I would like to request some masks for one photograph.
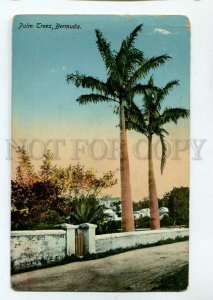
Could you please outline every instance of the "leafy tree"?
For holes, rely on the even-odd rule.
[[[23,147],[16,147],[15,149],[18,156],[18,165],[16,171],[16,182],[18,182],[20,184],[26,185],[30,185],[38,179],[37,175],[34,170],[34,166],[32,164],[28,155],[26,151]]]
[[[165,194],[161,200],[161,202],[167,203],[167,206],[169,210],[169,215],[173,220],[174,225],[189,225],[189,188],[187,187],[176,187],[170,192]]]
[[[27,185],[21,185],[17,182],[16,181],[12,181],[11,186],[11,226],[13,230],[24,229],[31,229],[33,224],[34,220],[32,217],[33,212],[33,208],[31,203],[33,200],[34,195],[33,194],[31,188],[31,186]]]
[[[48,151],[43,155],[43,161],[41,167],[40,165],[40,170],[39,174],[42,181],[51,181],[53,174],[53,170],[52,165],[53,155],[50,150],[46,150]]]
[[[92,90],[92,93],[82,95],[76,100],[81,104],[104,102],[114,102],[116,105],[116,111],[119,111],[120,117],[120,165],[121,187],[122,211],[122,231],[133,231],[134,227],[133,206],[131,196],[130,176],[128,152],[128,147],[125,122],[126,118],[126,113],[125,108],[128,108],[131,104],[135,95],[140,94],[150,86],[141,84],[139,81],[147,75],[149,71],[165,63],[169,56],[165,55],[150,58],[150,59],[145,58],[143,52],[133,46],[138,34],[142,30],[142,25],[138,25],[122,42],[119,51],[111,51],[111,44],[104,38],[102,33],[98,30],[96,30],[96,42],[100,53],[104,62],[107,75],[107,81],[102,81],[94,77],[83,74],[79,74],[78,72],[67,75],[67,83],[72,82],[78,87],[88,88]]]
[[[165,127],[166,123],[173,123],[177,124],[177,121],[181,118],[187,118],[189,115],[189,110],[182,108],[166,108],[162,110],[163,101],[168,94],[173,88],[179,84],[177,79],[166,84],[163,88],[159,89],[157,88],[144,91],[144,101],[143,106],[139,108],[136,105],[132,104],[131,109],[131,114],[128,115],[127,125],[128,129],[133,129],[143,134],[147,137],[148,141],[148,179],[149,191],[150,207],[151,225],[151,229],[160,229],[160,221],[158,200],[154,172],[152,149],[152,145],[153,135],[157,135],[160,139],[162,147],[161,166],[161,172],[162,174],[166,161],[166,150],[165,135],[169,134]],[[153,79],[151,77],[148,84],[154,87]]]
[[[75,203],[79,202],[80,206],[82,197],[90,199],[91,196],[95,197],[104,190],[116,184],[117,182],[112,171],[107,172],[98,178],[95,171],[91,169],[87,169],[82,165],[78,164],[62,168],[53,165],[52,156],[49,150],[45,155],[42,163],[38,172],[35,171],[28,155],[24,149],[18,149],[18,164],[16,176],[12,181],[11,210],[11,221],[12,229],[33,229],[50,227],[58,223],[63,223],[65,219],[70,213]]]
[[[42,227],[50,227],[58,222],[65,222],[65,216],[69,213],[70,209],[65,202],[65,199],[59,197],[60,192],[55,185],[50,182],[42,182],[38,181],[30,185],[20,185],[17,181],[12,181],[11,208],[11,221],[12,229],[36,229],[41,226],[42,223],[46,225]]]
[[[114,178],[114,171],[109,171],[103,174],[102,176],[98,177],[95,170],[91,169],[86,169],[85,166],[78,163],[78,164],[74,165],[70,165],[65,168],[57,168],[55,165],[52,169],[51,181],[58,187],[59,187],[61,191],[61,195],[68,200],[83,197],[81,196],[88,197],[92,195],[96,197],[102,193],[102,191],[107,189],[116,184],[117,184],[117,179]]]
[[[133,202],[133,206],[135,212],[136,211],[146,208],[149,208],[149,203],[150,203],[148,198],[146,196],[144,199],[138,202]]]

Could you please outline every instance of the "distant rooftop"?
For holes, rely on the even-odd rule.
[[[98,201],[110,201],[114,202],[115,201],[119,201],[120,203],[121,199],[118,197],[111,197],[113,198],[106,197],[102,197],[104,198],[99,198]]]

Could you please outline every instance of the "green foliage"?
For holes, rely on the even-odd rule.
[[[116,202],[110,205],[112,206],[110,208],[116,213],[118,217],[121,217],[121,203],[120,202]]]
[[[172,274],[168,274],[164,276],[160,279],[160,282],[156,284],[156,286],[150,291],[182,291],[187,289],[188,285],[189,270],[189,266],[187,263],[186,265],[179,267],[177,271]]]
[[[89,198],[82,197],[79,199],[75,199],[72,203],[72,212],[71,212],[69,221],[72,224],[92,223],[97,225],[96,234],[103,234],[116,232],[120,232],[121,230],[121,221],[113,220],[112,221],[109,217],[104,214],[104,209],[105,209],[104,205],[100,205],[94,196],[87,197]]]
[[[43,160],[42,164],[40,168],[40,175],[42,179],[42,181],[46,181],[51,180],[51,176],[53,175],[52,166],[53,154],[49,151],[51,150],[47,150],[47,151],[43,156]]]
[[[75,224],[90,223],[98,224],[99,223],[104,219],[104,215],[103,210],[104,210],[103,206],[98,204],[98,202],[94,196],[90,196],[86,198],[85,197],[81,197],[78,199],[74,199],[72,203],[72,211],[70,215],[70,220],[71,224]]]
[[[98,177],[93,169],[86,169],[84,165],[78,164],[70,166],[66,168],[57,168],[55,165],[52,169],[52,180],[56,186],[57,186],[61,189],[61,193],[65,198],[69,199],[73,199],[83,197],[81,196],[87,197],[93,195],[96,197],[104,190],[111,187],[117,183],[117,181],[114,177],[114,173],[111,171],[107,172],[102,176]]]
[[[45,224],[44,228],[51,227],[56,224],[60,221],[60,223],[65,221],[65,215],[66,210],[64,209],[66,206],[65,199],[61,198],[59,202],[59,190],[50,182],[41,182],[37,181],[31,185],[21,185],[13,180],[12,182],[11,207],[11,224],[13,230],[36,229],[40,229],[40,227],[44,227],[40,224]]]
[[[173,88],[179,84],[178,80],[171,81],[162,88],[156,87],[154,84],[152,77],[151,77],[147,85],[151,88],[144,89],[143,96],[143,106],[139,107],[133,103],[128,109],[128,113],[126,121],[126,125],[129,130],[134,130],[143,134],[149,139],[151,139],[153,135],[157,135],[160,140],[162,148],[161,163],[161,174],[165,166],[166,160],[166,153],[167,149],[165,141],[165,136],[169,134],[164,128],[164,125],[168,123],[173,123],[177,124],[177,121],[181,118],[188,118],[189,114],[189,110],[182,108],[167,108],[162,109],[162,105],[165,98]]]
[[[135,227],[138,228],[150,228],[150,217],[146,216],[145,217],[141,217],[135,220]]]
[[[32,228],[36,213],[34,212],[34,208],[32,204],[32,203],[36,202],[34,200],[34,196],[32,192],[31,186],[24,186],[14,181],[12,181],[11,186],[11,225],[13,230],[22,229]]]
[[[20,147],[18,147],[15,149],[18,156],[18,165],[16,171],[16,182],[20,184],[29,185],[36,181],[37,179],[37,175],[34,170],[34,166],[33,166],[27,153],[25,149]]]
[[[160,222],[162,227],[168,227],[178,225],[182,225],[189,226],[189,187],[175,187],[169,192],[164,195],[162,199],[159,200],[159,207],[167,207],[169,210],[169,216],[165,215]],[[150,217],[141,217],[135,221],[135,228],[149,228]],[[149,198],[145,198],[141,201],[137,202],[133,202],[134,211],[136,211],[145,208],[149,208]]]
[[[71,211],[79,200],[79,210],[83,210],[82,199],[88,199],[87,205],[99,194],[104,190],[116,184],[117,182],[112,171],[106,173],[99,177],[97,176],[95,171],[91,169],[86,169],[85,166],[78,164],[62,168],[53,165],[53,157],[50,151],[44,154],[44,158],[39,170],[35,172],[34,168],[26,151],[22,148],[17,148],[18,162],[17,172],[14,180],[12,180],[11,189],[11,222],[12,230],[35,229],[42,229],[50,228],[60,223],[64,223]],[[87,210],[88,213],[88,219],[93,220],[89,217],[92,213],[93,206]]]
[[[109,220],[106,218],[97,224],[98,225],[96,230],[96,234],[101,234],[114,233],[121,232],[121,221],[119,220]]]
[[[149,208],[149,199],[145,197],[144,199],[138,202],[133,202],[133,207],[134,211],[137,211],[145,208]]]
[[[111,102],[115,103],[114,112],[120,114],[120,134],[123,135],[126,130],[125,125],[126,120],[128,117],[129,111],[134,104],[135,97],[144,93],[154,88],[150,81],[148,84],[142,84],[141,82],[148,74],[152,70],[164,64],[170,57],[167,55],[162,55],[157,57],[145,58],[144,53],[139,49],[135,47],[135,42],[138,35],[142,29],[142,24],[140,24],[123,40],[119,50],[117,51],[111,49],[111,43],[107,41],[100,30],[96,29],[96,43],[99,51],[104,63],[106,72],[106,82],[102,81],[97,78],[76,72],[74,73],[68,74],[66,78],[68,83],[72,82],[77,87],[90,89],[91,93],[80,95],[76,100],[81,104],[104,102]],[[130,182],[129,178],[124,182],[123,178],[129,177],[125,164],[121,160],[120,173],[126,175],[121,177],[121,185],[123,194],[129,195],[122,203],[123,211],[129,211],[122,216],[123,226],[122,224],[123,230],[133,229],[133,213],[131,203]],[[121,152],[128,153],[124,150],[127,145],[127,141],[123,143],[121,138]],[[128,205],[132,209],[125,210]]]
[[[168,207],[170,216],[174,221],[174,225],[184,225],[188,226],[189,224],[189,188],[187,187],[178,187],[180,188],[175,187],[171,192],[165,194],[161,200],[160,201],[164,206]]]
[[[162,228],[163,227],[169,227],[173,226],[175,222],[174,223],[174,219],[170,216],[166,215],[164,215],[160,222]]]
[[[142,80],[146,77],[150,70],[154,69],[164,64],[170,57],[167,55],[163,55],[156,57],[146,58],[141,50],[135,47],[135,42],[138,35],[142,29],[142,25],[140,24],[123,40],[119,50],[115,51],[111,50],[111,43],[107,41],[100,30],[96,29],[96,43],[105,66],[107,79],[105,82],[100,80],[97,78],[76,72],[67,75],[66,79],[68,83],[72,82],[76,87],[80,87],[90,89],[92,93],[79,96],[77,100],[80,104],[104,102],[113,102],[119,106],[125,101],[127,109],[131,105],[136,95],[141,94],[147,89],[150,89],[150,85],[145,85],[140,83],[140,80]]]

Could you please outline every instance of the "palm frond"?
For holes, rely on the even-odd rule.
[[[168,135],[169,135],[169,133],[166,129],[162,128],[160,129],[161,131],[161,133]]]
[[[144,71],[148,72],[147,73],[152,69],[154,69],[158,67],[159,66],[164,65],[167,60],[171,59],[171,57],[165,54],[166,55],[162,55],[157,57],[152,57],[152,58],[145,61],[143,65]]]
[[[140,84],[140,83],[135,85],[132,89],[132,91],[135,95],[138,94],[143,94],[147,96],[152,93],[160,91],[160,88],[159,88],[155,86],[149,82],[146,84]]]
[[[115,58],[113,53],[111,50],[111,43],[109,42],[107,42],[102,33],[100,30],[97,29],[95,30],[96,34],[96,38],[97,38],[96,42],[100,53],[105,64],[106,68],[108,72],[108,74],[110,74],[114,68],[115,64]]]
[[[126,52],[127,61],[130,63],[137,62],[139,64],[141,64],[144,60],[144,53],[140,50],[136,48],[132,47],[134,48],[132,48],[128,50],[130,51]]]
[[[129,130],[134,130],[143,134],[147,136],[148,132],[148,128],[145,120],[143,112],[140,110],[134,102],[132,102],[130,106],[128,108],[125,114],[126,118],[126,128]]]
[[[144,55],[142,51],[134,47],[129,49],[125,52],[118,53],[116,57],[116,63],[118,74],[120,74],[125,82],[126,82],[130,79],[132,75],[144,59]]]
[[[171,57],[165,54],[157,57],[153,57],[149,59],[144,60],[141,65],[136,71],[133,75],[131,79],[132,82],[135,82],[140,79],[146,76],[148,76],[147,75],[151,69],[154,69],[162,65],[169,59],[171,59]]]
[[[119,53],[121,52],[125,52],[132,47],[138,34],[142,29],[143,24],[138,25],[126,38],[127,39],[124,39],[121,45],[121,47]]]
[[[78,97],[76,101],[80,104],[85,105],[83,104],[93,103],[104,102],[117,101],[113,99],[108,97],[101,94],[94,94],[92,93],[90,94],[80,95],[82,96]]]
[[[158,123],[161,125],[163,125],[167,123],[172,122],[176,124],[177,124],[177,121],[181,118],[188,118],[189,114],[189,110],[182,108],[165,108],[163,112],[160,117],[159,116]]]
[[[143,52],[133,46],[136,38],[138,34],[142,29],[142,24],[140,24],[126,37],[123,41],[121,45],[120,49],[116,55],[116,68],[118,72],[123,80],[123,82],[127,80],[135,69],[135,66],[140,62],[144,60],[144,57]]]
[[[68,74],[66,79],[68,83],[71,82],[73,82],[74,83],[76,87],[91,88],[93,92],[93,90],[97,90],[97,91],[106,93],[108,92],[108,88],[106,83],[101,81],[98,79],[91,76],[87,76],[83,74],[79,74],[77,71],[76,73]]]
[[[164,135],[162,134],[159,135],[160,138],[162,151],[161,160],[161,173],[162,175],[166,162],[166,157],[167,149],[166,144],[164,139]]]
[[[157,102],[159,103],[164,100],[164,99],[174,87],[179,85],[179,81],[178,80],[175,80],[168,82],[163,88],[159,89],[159,91],[157,95]]]
[[[143,107],[144,113],[147,117],[149,120],[150,123],[152,118],[154,120],[159,113],[157,109],[156,108],[156,90],[152,87],[149,89],[144,90]]]

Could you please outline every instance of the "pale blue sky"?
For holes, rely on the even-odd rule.
[[[54,16],[28,15],[15,17],[13,25],[13,103],[12,107],[13,115],[13,137],[17,140],[23,138],[32,139],[37,138],[46,139],[51,138],[82,139],[86,138],[91,139],[96,137],[105,139],[112,138],[119,138],[118,116],[113,113],[114,104],[90,104],[82,107],[76,102],[76,98],[84,93],[88,93],[88,90],[77,88],[72,84],[67,84],[66,75],[75,71],[100,78],[102,80],[106,79],[106,74],[103,62],[96,45],[95,29],[101,30],[106,39],[111,42],[112,50],[118,50],[123,39],[139,24],[143,24],[143,30],[139,34],[135,44],[147,57],[158,56],[164,54],[170,55],[173,59],[169,61],[163,66],[153,71],[149,75],[153,74],[155,82],[161,87],[169,81],[176,79],[180,80],[180,86],[174,89],[166,99],[165,105],[189,108],[190,32],[187,18],[183,16]],[[178,166],[180,173],[171,171],[177,167],[172,163],[170,170],[168,165],[168,172],[170,180],[169,186],[161,186],[160,193],[167,191],[174,185],[187,185],[188,167],[186,167],[187,155]],[[119,161],[90,161],[86,155],[82,162],[90,167],[91,166],[100,171],[105,171],[119,167]],[[171,137],[178,134],[178,138],[187,138],[189,131],[189,120],[179,123],[179,126],[170,126]],[[79,24],[82,29],[36,29],[36,23],[49,24],[54,28],[56,23],[65,24]],[[132,182],[133,195],[138,198],[143,192],[146,196],[144,189],[141,193],[139,184]],[[129,147],[133,147],[139,136],[131,132],[129,136]],[[136,174],[145,168],[132,160],[133,165],[132,172]],[[71,162],[67,153],[68,151],[64,146],[63,158],[66,165]],[[33,28],[20,28],[20,23],[33,25]],[[119,197],[119,189],[112,192]],[[146,78],[142,83],[148,82]]]
[[[108,41],[112,42],[112,49],[118,50],[121,42],[138,24],[143,24],[143,31],[139,34],[136,44],[148,57],[161,55],[165,53],[174,57],[163,66],[153,71],[154,78],[159,85],[163,85],[174,79],[180,80],[180,84],[168,98],[169,105],[189,107],[189,32],[186,28],[187,21],[186,17],[166,17],[138,16],[132,17],[114,16],[19,16],[14,19],[13,32],[13,112],[25,126],[30,122],[35,124],[45,119],[51,120],[61,118],[69,120],[73,118],[77,123],[79,119],[86,120],[94,111],[93,105],[82,108],[74,101],[78,96],[86,91],[75,87],[71,84],[68,86],[65,80],[66,74],[76,71],[106,79],[106,74],[101,57],[96,46],[95,29],[100,29]],[[37,22],[55,25],[57,22],[61,24],[80,24],[81,29],[66,29],[52,30],[35,28]],[[107,120],[115,119],[109,106],[105,104],[99,104],[97,110],[103,109]],[[33,24],[34,29],[18,29],[20,23]]]

